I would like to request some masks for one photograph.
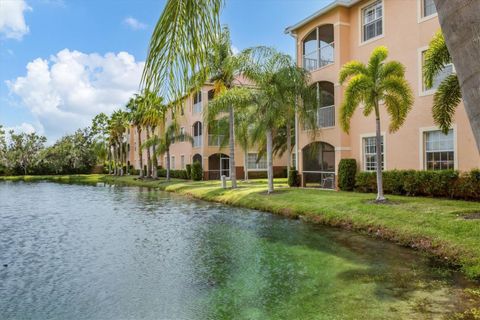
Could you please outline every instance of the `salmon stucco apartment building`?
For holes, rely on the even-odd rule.
[[[216,130],[210,130],[209,126],[205,121],[205,113],[208,107],[208,102],[214,98],[214,85],[206,83],[197,91],[189,95],[184,101],[180,109],[175,111],[175,116],[172,112],[168,113],[165,126],[168,127],[175,118],[180,129],[180,133],[185,133],[193,138],[193,143],[187,139],[182,140],[178,139],[170,146],[170,169],[175,170],[184,170],[187,165],[197,161],[201,163],[205,180],[215,180],[224,175],[228,178],[230,174],[228,136],[228,129],[224,136]],[[236,143],[235,148],[235,159],[236,175],[239,180],[245,178],[245,168],[249,178],[266,177],[267,166],[266,157],[258,159],[258,149],[254,146],[245,151]],[[129,149],[129,164],[138,169],[139,163],[137,129],[131,126],[128,139]],[[282,157],[273,157],[274,174],[277,178],[285,175],[287,163],[287,153]],[[249,85],[247,80],[240,76],[233,82],[235,86]],[[166,167],[166,154],[158,158],[159,166]],[[147,153],[143,149],[143,165],[147,164]],[[145,130],[142,130],[142,141],[146,140]],[[156,129],[159,135],[164,128],[160,127]]]
[[[442,134],[435,125],[432,118],[433,95],[441,80],[456,70],[453,65],[447,66],[435,80],[434,89],[426,91],[422,77],[423,55],[435,33],[441,29],[433,0],[338,0],[285,30],[294,38],[296,49],[296,60],[298,64],[311,72],[311,81],[323,98],[318,110],[318,129],[313,140],[311,133],[299,123],[296,147],[294,153],[304,185],[317,185],[334,188],[339,161],[343,158],[356,158],[360,171],[374,171],[376,167],[375,126],[374,115],[366,118],[359,109],[353,117],[349,134],[344,133],[339,125],[339,111],[346,88],[338,83],[338,77],[341,66],[352,60],[367,62],[371,53],[375,47],[382,45],[389,49],[389,60],[399,60],[406,68],[406,77],[413,90],[415,102],[403,127],[397,133],[388,133],[388,117],[383,109],[381,115],[383,143],[383,166],[385,170],[402,169],[430,170],[455,169],[463,171],[480,167],[480,157],[463,104],[457,110],[449,135]]]

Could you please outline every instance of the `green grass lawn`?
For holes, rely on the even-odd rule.
[[[341,227],[359,231],[427,252],[441,259],[446,263],[459,266],[466,275],[472,278],[480,278],[480,219],[463,219],[464,214],[480,213],[480,203],[453,200],[398,196],[388,196],[389,204],[376,204],[372,202],[376,195],[347,192],[339,192],[311,189],[303,189],[287,188],[285,179],[276,179],[276,192],[270,195],[266,194],[266,180],[253,180],[249,182],[240,182],[238,190],[222,189],[219,181],[188,182],[181,180],[173,180],[167,183],[164,179],[158,180],[137,180],[133,177],[114,177],[99,175],[75,175],[77,176],[0,177],[0,180],[23,180],[27,181],[48,180],[67,182],[105,182],[117,184],[153,187],[209,201],[214,201],[232,205],[261,210],[292,217],[297,217],[309,222]]]

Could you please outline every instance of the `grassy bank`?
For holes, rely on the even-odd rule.
[[[246,183],[241,181],[239,190],[222,189],[218,181],[195,182],[175,181],[168,182],[164,180],[152,181],[137,180],[132,177],[107,177],[100,175],[87,175],[85,176],[75,176],[8,178],[0,178],[8,180],[47,180],[67,182],[99,182],[103,181],[117,184],[153,187],[209,201],[214,201],[232,205],[261,210],[296,218],[300,218],[308,222],[335,226],[359,231],[427,252],[443,260],[449,264],[458,266],[471,278],[480,278],[480,216],[476,219],[466,219],[465,216],[475,218],[480,211],[480,203],[415,197],[389,196],[389,204],[376,204],[372,202],[374,195],[345,192],[338,192],[309,189],[291,189],[286,187],[285,180],[278,180],[278,190],[272,195],[266,195],[266,180],[256,180]]]

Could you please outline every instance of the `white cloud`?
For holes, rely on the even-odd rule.
[[[232,45],[231,48],[233,54],[236,55],[240,53],[240,51],[236,46]]]
[[[10,38],[14,39],[21,40],[23,36],[29,32],[29,28],[26,23],[24,15],[25,11],[33,10],[27,4],[24,0],[0,0],[0,33],[4,35],[6,38]]]
[[[147,25],[143,23],[132,17],[128,17],[123,20],[123,23],[134,30],[146,29]]]
[[[29,123],[24,122],[20,124],[21,125],[11,127],[7,127],[5,128],[5,132],[8,133],[12,130],[16,133],[21,133],[23,132],[29,134],[34,132],[38,132],[41,130],[37,130],[33,125]]]
[[[48,59],[38,58],[27,64],[27,75],[6,82],[11,93],[18,96],[23,105],[29,109],[33,116],[38,121],[38,125],[49,139],[55,139],[78,128],[88,126],[93,116],[101,112],[110,113],[115,109],[124,106],[133,93],[137,93],[144,63],[136,61],[132,55],[126,52],[115,53],[108,53],[102,56],[96,53],[86,54],[81,52],[64,49]]]

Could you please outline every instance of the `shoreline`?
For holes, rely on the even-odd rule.
[[[222,189],[219,181],[201,181],[197,182],[174,179],[168,183],[163,179],[156,180],[150,179],[140,180],[132,176],[119,177],[104,175],[63,175],[59,176],[32,176],[0,177],[0,181],[48,181],[68,183],[102,183],[153,188],[197,199],[267,212],[294,219],[300,219],[305,222],[349,230],[387,241],[425,253],[434,258],[446,267],[459,270],[467,277],[473,280],[480,280],[480,219],[465,219],[463,215],[480,213],[480,203],[454,200],[398,196],[389,196],[390,204],[375,204],[371,202],[373,195],[349,192],[336,192],[308,189],[288,188],[285,179],[276,180],[276,191],[270,195],[266,194],[266,180],[251,180],[247,182],[239,182],[238,190]]]

